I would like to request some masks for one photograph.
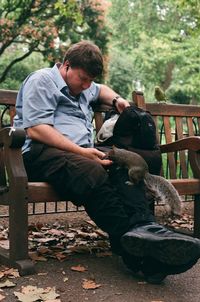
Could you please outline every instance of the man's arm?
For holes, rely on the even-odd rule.
[[[126,107],[130,106],[129,102],[120,96],[113,90],[109,87],[105,85],[101,84],[100,87],[99,99],[101,102],[101,103],[106,105],[113,106],[113,101],[115,98],[115,105],[117,109],[119,112],[120,114]]]
[[[104,158],[106,154],[94,148],[85,148],[81,147],[74,143],[66,137],[64,136],[52,126],[46,124],[42,124],[32,127],[26,129],[28,135],[30,139],[36,140],[53,147],[66,151],[72,152],[78,154],[96,161],[103,165],[109,165],[113,162]]]

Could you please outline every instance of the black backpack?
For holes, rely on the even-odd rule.
[[[129,106],[131,107],[126,107],[124,111],[120,115],[114,127],[112,140],[113,144],[119,147],[124,148],[131,147],[139,149],[150,150],[154,150],[158,148],[157,144],[156,133],[156,128],[155,123],[150,113],[134,105]]]

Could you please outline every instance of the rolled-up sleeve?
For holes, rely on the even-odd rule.
[[[28,79],[23,88],[23,127],[26,128],[32,127],[41,124],[45,124],[54,125],[54,113],[57,106],[57,99],[55,95],[55,83],[46,75],[41,74],[39,77],[34,75]]]

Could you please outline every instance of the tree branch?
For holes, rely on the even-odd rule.
[[[8,73],[12,66],[21,61],[27,57],[33,52],[34,48],[34,47],[32,48],[26,53],[22,56],[15,59],[5,68],[1,76],[0,77],[0,83],[2,83],[5,79]]]

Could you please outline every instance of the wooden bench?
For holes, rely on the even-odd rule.
[[[25,131],[21,129],[14,129],[11,127],[6,127],[8,122],[5,116],[9,117],[11,126],[15,112],[15,107],[17,91],[4,90],[0,90],[0,105],[4,106],[1,110],[0,137],[0,205],[8,206],[9,214],[9,250],[0,247],[0,262],[7,265],[17,267],[21,275],[33,273],[34,271],[34,266],[28,255],[28,204],[33,203],[34,204],[38,202],[42,203],[55,202],[60,202],[61,200],[52,187],[52,186],[44,182],[28,182],[27,175],[23,163],[21,152],[21,148],[25,140]],[[95,116],[95,126],[97,133],[103,122],[103,115],[101,113],[111,108],[105,106],[104,107],[96,109]]]
[[[146,110],[150,111],[156,124],[158,140],[162,154],[162,168],[161,175],[169,179],[181,196],[182,195],[191,196],[191,198],[194,203],[194,229],[193,236],[200,238],[200,135],[200,106],[165,103],[146,103],[143,94],[139,92],[133,92],[133,101],[137,106]]]
[[[25,130],[15,129],[11,127],[7,127],[0,130],[0,205],[8,206],[9,210],[9,250],[0,248],[0,262],[10,266],[14,266],[18,268],[21,275],[34,272],[34,266],[28,255],[28,203],[40,201],[40,202],[59,201],[59,197],[48,183],[34,182],[28,182],[27,176],[25,171],[21,154],[21,148],[25,139]],[[134,92],[133,97],[133,101],[140,107],[148,109],[153,115],[158,126],[158,136],[163,141],[166,139],[167,144],[161,145],[161,149],[163,153],[167,153],[167,168],[162,169],[170,173],[166,176],[171,179],[172,183],[176,187],[180,194],[185,194],[194,195],[194,203],[195,207],[194,214],[194,235],[200,238],[200,224],[199,220],[200,214],[200,197],[199,162],[200,139],[196,135],[194,128],[194,122],[199,128],[199,120],[200,114],[198,106],[167,105],[163,104],[145,104],[144,98],[141,93]],[[0,105],[7,106],[12,121],[15,110],[16,91],[10,91],[0,90]],[[108,110],[108,107],[96,109],[95,116],[96,131],[98,132],[103,122],[103,117],[102,112]],[[182,119],[186,119],[189,126],[189,134],[185,134],[185,126],[183,131]],[[175,130],[170,128],[170,116],[175,117]],[[193,175],[189,178],[188,174],[188,164],[191,168]],[[164,127],[158,116],[162,116]],[[159,130],[160,126],[165,130],[163,133]],[[176,174],[178,170],[182,171],[180,175]],[[172,143],[172,139],[177,141]]]

